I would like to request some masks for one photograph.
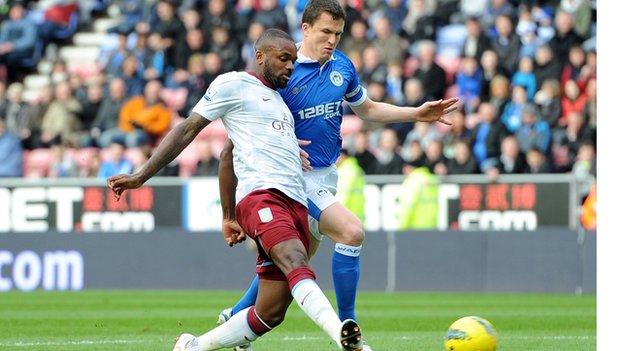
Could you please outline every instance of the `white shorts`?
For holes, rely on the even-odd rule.
[[[321,240],[323,236],[319,229],[319,223],[321,212],[331,205],[338,201],[335,196],[336,192],[338,176],[337,170],[335,164],[328,167],[317,169],[307,172],[303,172],[305,184],[305,190],[307,198],[309,214],[308,219],[310,231],[317,240]]]

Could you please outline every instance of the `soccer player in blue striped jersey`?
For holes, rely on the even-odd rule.
[[[279,91],[295,118],[295,132],[299,140],[310,141],[303,148],[308,154],[312,170],[304,173],[306,192],[308,199],[310,229],[316,240],[316,246],[310,251],[312,256],[323,234],[336,242],[332,262],[333,279],[340,319],[355,319],[355,300],[360,268],[359,257],[364,239],[363,225],[358,218],[337,201],[335,196],[337,179],[335,163],[342,145],[340,130],[342,119],[342,104],[344,100],[361,119],[384,123],[424,121],[451,124],[443,116],[456,109],[457,98],[428,102],[418,107],[402,107],[373,101],[367,97],[366,91],[360,84],[355,67],[346,55],[336,49],[344,28],[346,14],[336,0],[310,0],[306,6],[302,19],[303,41],[298,47],[298,55],[294,70],[287,86]],[[233,308],[224,310],[218,318],[221,322],[242,309],[253,305],[257,291],[257,276],[247,292]],[[241,230],[237,223],[224,219],[223,228],[224,236],[239,237]],[[233,171],[220,172],[220,178]],[[231,154],[227,148],[221,157]],[[224,165],[232,161],[225,160]]]

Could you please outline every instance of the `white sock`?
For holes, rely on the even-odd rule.
[[[314,280],[310,279],[304,279],[295,285],[291,292],[294,299],[303,311],[320,327],[340,346],[340,334],[342,323],[328,300]]]
[[[225,323],[196,338],[187,347],[187,351],[202,351],[217,350],[223,348],[232,348],[248,342],[256,340],[258,337],[250,328],[247,321],[247,315],[250,308],[247,308],[234,315]]]

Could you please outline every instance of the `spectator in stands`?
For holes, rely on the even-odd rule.
[[[504,125],[508,132],[512,134],[516,133],[520,127],[522,123],[523,115],[522,117],[523,110],[526,105],[528,101],[527,94],[525,88],[521,86],[514,86],[512,92],[512,99],[504,108],[503,112],[501,116],[501,121]]]
[[[520,59],[518,71],[515,72],[512,78],[512,82],[511,82],[513,86],[522,86],[525,88],[527,95],[527,100],[532,102],[537,89],[537,83],[535,75],[533,71],[533,61],[531,57],[525,56]]]
[[[16,80],[17,68],[20,64],[21,60],[32,56],[37,40],[37,28],[34,22],[30,19],[26,17],[26,11],[24,7],[21,3],[17,2],[11,8],[9,14],[9,19],[3,22],[0,27],[0,66],[8,66],[7,72],[10,81]]]
[[[403,160],[397,151],[399,146],[396,133],[393,129],[386,128],[380,133],[379,148],[376,157],[376,165],[374,174],[402,174],[404,162]]]
[[[567,124],[567,119],[571,113],[582,113],[584,109],[587,102],[587,95],[581,92],[577,84],[574,80],[568,80],[564,87],[564,95],[561,102],[562,106],[562,115],[559,124],[563,125]]]
[[[78,10],[77,1],[73,0],[53,0],[41,3],[44,16],[44,22],[38,25],[38,35],[47,43],[54,40],[63,40],[74,34],[66,31],[72,30],[75,31],[79,17]]]
[[[112,76],[120,76],[123,72],[122,67],[124,62],[128,57],[132,55],[129,47],[128,40],[128,36],[131,32],[131,29],[125,27],[113,28],[108,32],[117,34],[117,41],[118,41],[116,49],[112,50],[104,60],[103,64],[106,73]]]
[[[151,80],[145,87],[144,95],[137,96],[127,101],[123,106],[120,112],[119,121],[119,125],[120,133],[112,137],[112,140],[118,141],[122,141],[125,146],[130,148],[152,143],[154,142],[168,130],[172,119],[172,111],[169,110],[160,99],[162,84],[156,80]]]
[[[223,67],[223,63],[221,58],[217,53],[209,52],[204,57],[204,65],[206,73],[206,80],[208,84],[214,80],[217,76],[225,71]]]
[[[0,177],[20,177],[22,174],[22,147],[19,138],[6,130],[5,124],[4,120],[0,118]]]
[[[479,107],[478,114],[480,121],[472,131],[471,138],[471,143],[474,157],[482,171],[496,164],[496,161],[500,154],[501,142],[507,133],[504,126],[496,116],[494,107],[491,103],[484,102]]]
[[[584,120],[587,121],[588,125],[593,131],[595,133],[597,125],[597,86],[596,79],[593,79],[588,82],[586,89],[587,101],[584,108],[583,113]]]
[[[447,169],[449,174],[473,174],[478,173],[478,169],[476,161],[474,159],[470,150],[470,145],[466,141],[458,140],[452,144],[453,152],[453,157],[449,159]]]
[[[369,138],[368,133],[363,131],[359,131],[355,136],[354,149],[353,153],[359,164],[366,174],[374,174],[376,165],[376,158],[370,150],[369,145]]]
[[[465,27],[467,32],[467,36],[462,49],[462,57],[471,57],[477,60],[483,56],[483,53],[491,47],[491,41],[482,30],[481,25],[477,17],[468,17],[465,22]]]
[[[414,78],[410,78],[404,82],[404,92],[405,96],[403,105],[415,107],[422,105],[423,103],[433,99],[424,95],[424,90],[420,81]],[[395,123],[390,125],[391,128],[395,130],[400,144],[403,145],[408,134],[414,127],[414,123],[410,122],[404,122],[402,123]]]
[[[72,157],[66,152],[66,147],[60,144],[51,146],[51,161],[49,169],[46,175],[50,178],[55,178],[76,177],[79,175],[79,171],[78,166]]]
[[[24,88],[21,83],[16,82],[9,85],[7,92],[7,101],[4,113],[0,117],[5,119],[5,127],[8,132],[18,137],[24,146],[24,140],[30,136],[28,114],[28,104],[22,100],[22,96]]]
[[[448,131],[442,138],[443,143],[444,147],[444,154],[447,159],[451,159],[455,150],[455,144],[460,141],[464,141],[469,139],[471,134],[471,130],[466,126],[466,119],[464,111],[462,109],[458,109],[451,113],[449,117],[452,123]]]
[[[526,156],[527,162],[527,173],[536,174],[547,173],[551,173],[552,169],[550,165],[547,161],[546,157],[539,149],[535,148],[531,148],[528,152]]]
[[[177,48],[175,58],[174,67],[177,69],[185,69],[187,66],[189,57],[195,54],[201,54],[207,52],[207,44],[206,44],[201,30],[197,29],[192,29],[187,32],[185,38],[184,42]]]
[[[437,139],[440,139],[440,136],[436,128],[427,123],[415,122],[413,124],[413,128],[407,135],[403,144],[404,147],[408,146],[413,140],[417,140],[421,145],[423,149],[427,149],[430,142]]]
[[[185,104],[180,113],[183,116],[188,116],[191,110],[197,102],[205,93],[209,85],[212,81],[212,77],[207,74],[205,68],[203,60],[204,60],[203,55],[199,54],[195,54],[188,59],[188,75],[185,82],[185,87],[188,91],[188,93]]]
[[[386,65],[381,62],[381,55],[377,47],[371,45],[366,48],[363,52],[363,67],[360,76],[362,80],[365,84],[369,84],[374,81],[385,81],[387,74],[388,70]]]
[[[556,16],[555,20],[556,34],[549,43],[553,51],[555,58],[560,62],[566,62],[570,50],[573,46],[582,44],[582,39],[574,31],[574,18],[570,14],[563,11],[559,11]]]
[[[64,81],[57,84],[54,88],[54,99],[50,104],[43,116],[41,130],[42,128],[41,141],[42,145],[47,147],[59,143],[64,143],[65,145],[78,146],[79,142],[81,126],[78,115],[81,111],[82,107],[78,101],[72,95],[71,87],[68,82]]]
[[[85,167],[79,170],[79,177],[87,177],[92,178],[97,177],[99,171],[101,166],[101,157],[99,152],[96,152],[88,159]]]
[[[97,177],[101,179],[105,179],[111,176],[119,174],[130,174],[133,170],[131,162],[124,157],[125,148],[123,144],[118,143],[114,142],[108,147],[108,151],[110,154],[110,159],[101,163],[101,165],[97,175]]]
[[[97,145],[104,148],[109,146],[112,142],[113,136],[117,134],[117,128],[119,124],[119,114],[122,107],[126,100],[126,89],[124,80],[120,78],[114,78],[109,82],[108,94],[104,99],[98,110],[94,121],[90,130],[90,135],[91,139],[87,139],[83,144],[85,146],[92,146],[97,139]]]
[[[190,31],[194,29],[201,29],[202,17],[198,11],[192,8],[183,10],[180,7],[179,10],[182,10],[181,17],[184,26],[186,31]],[[209,5],[213,3],[218,3],[218,1],[211,1]]]
[[[587,83],[589,79],[593,78],[591,68],[583,69],[585,66],[585,53],[580,46],[573,46],[570,50],[567,64],[564,67],[561,76],[561,86],[565,86],[569,80],[574,80],[577,84],[580,90],[584,92]]]
[[[138,95],[142,93],[145,85],[145,81],[143,77],[140,73],[138,69],[138,64],[137,59],[133,56],[128,56],[124,61],[122,67],[122,73],[119,77],[123,79],[125,83],[127,95],[128,97],[132,97]]]
[[[352,25],[350,29],[349,35],[339,42],[339,45],[342,51],[347,53],[352,52],[363,52],[370,43],[367,37],[367,26],[366,21],[362,20],[356,20]]]
[[[552,49],[547,45],[543,45],[538,47],[535,58],[536,63],[535,64],[534,70],[536,78],[537,86],[542,86],[543,82],[548,79],[552,79],[559,80],[561,74],[562,68],[562,62],[556,59],[553,55]]]
[[[99,83],[94,81],[88,85],[85,98],[79,100],[82,108],[78,115],[80,121],[83,127],[83,130],[88,133],[94,126],[94,123],[103,100],[103,87]]]
[[[386,0],[386,7],[382,10],[384,17],[388,19],[388,23],[390,26],[390,30],[395,34],[399,35],[401,32],[402,24],[406,17],[408,12],[405,1],[401,0]]]
[[[436,3],[428,0],[414,0],[408,2],[408,12],[402,24],[403,29],[407,35],[408,42],[416,42],[422,40],[436,40],[437,20],[434,14]]]
[[[198,158],[198,161],[196,169],[193,175],[196,176],[217,176],[219,167],[219,159],[214,157],[213,151],[211,146],[209,142],[205,140],[198,140],[196,144],[196,150]]]
[[[158,79],[163,79],[165,72],[165,54],[164,49],[165,49],[163,40],[160,34],[156,33],[149,33],[147,39],[147,47],[141,52],[137,52],[137,59],[141,60],[140,65],[141,69],[137,72],[140,77],[142,71],[142,78],[147,80]]]
[[[167,0],[160,0],[156,6],[157,14],[157,21],[153,28],[153,31],[161,35],[163,41],[162,44],[164,49],[166,66],[172,66],[175,61],[175,57],[176,43],[180,43],[184,42],[186,31],[182,23],[175,12],[173,4]]]
[[[210,47],[210,52],[216,53],[221,58],[223,71],[227,72],[239,69],[242,65],[241,57],[241,53],[237,43],[230,39],[230,34],[224,27],[218,26],[214,26],[212,34],[212,44]]]
[[[53,99],[54,94],[52,85],[45,85],[39,89],[36,99],[29,104],[27,114],[29,123],[28,124],[28,129],[30,133],[29,137],[25,140],[23,140],[25,148],[29,150],[42,147],[41,141],[42,123],[43,117],[47,111]]]
[[[391,25],[388,18],[384,17],[379,17],[374,24],[374,29],[375,35],[374,44],[378,49],[380,53],[381,62],[387,65],[394,62],[403,62],[405,53],[406,43],[397,34],[392,32]]]
[[[265,27],[261,23],[257,22],[252,22],[249,26],[248,32],[244,42],[241,49],[241,57],[247,71],[252,69],[255,61],[255,43],[265,31]]]
[[[496,75],[490,83],[489,92],[490,97],[489,102],[494,106],[497,116],[501,116],[505,108],[511,101],[510,96],[511,92],[511,88],[509,80],[505,76],[501,75]],[[487,101],[486,99],[481,101]]]
[[[289,32],[289,27],[286,14],[283,9],[279,5],[278,0],[259,0],[260,8],[258,12],[254,16],[253,21],[262,23],[265,28],[277,28]]]
[[[509,77],[509,73],[505,69],[499,65],[498,55],[494,50],[489,49],[484,51],[480,59],[481,68],[483,73],[483,79],[482,90],[480,96],[481,101],[486,101],[490,100],[491,96],[490,91],[490,85],[493,79],[497,76]]]
[[[426,40],[420,42],[418,60],[419,58],[419,65],[413,76],[421,81],[425,90],[426,95],[432,96],[435,99],[443,99],[447,87],[446,74],[444,70],[435,62],[436,48],[436,43]]]
[[[558,126],[559,119],[562,113],[560,94],[560,86],[558,81],[554,79],[547,79],[542,85],[541,89],[535,94],[534,101],[537,106],[539,116],[540,114],[541,119],[548,123],[551,128],[554,128]]]
[[[235,20],[231,12],[228,8],[228,2],[225,0],[213,0],[211,1],[205,1],[205,5],[201,22],[200,27],[203,31],[205,38],[209,39],[215,26],[220,26],[225,28],[232,33],[237,30]]]
[[[538,46],[544,43],[538,35],[537,30],[538,28],[532,17],[530,10],[526,7],[522,7],[520,13],[519,19],[516,28],[516,34],[520,37],[521,47],[519,53],[520,57],[528,56],[534,59]]]
[[[527,104],[522,110],[522,123],[515,134],[522,152],[526,153],[532,148],[538,148],[542,153],[546,154],[550,149],[550,144],[552,135],[548,123],[542,120],[538,119],[536,107],[531,104]]]
[[[488,5],[485,10],[481,19],[484,28],[489,30],[496,22],[501,16],[505,16],[509,18],[513,18],[515,14],[515,10],[509,2],[508,0],[492,0]]]
[[[501,145],[501,154],[498,160],[497,169],[498,167],[499,174],[513,174],[524,173],[526,170],[526,163],[525,154],[521,152],[519,143],[517,138],[511,135],[503,138]]]
[[[403,91],[403,69],[402,65],[397,62],[391,62],[388,66],[388,74],[386,77],[386,86],[387,94],[390,100],[396,105],[403,105],[404,101]]]
[[[401,152],[401,156],[405,163],[403,169],[403,175],[409,175],[415,168],[424,167],[426,160],[426,156],[422,147],[418,140],[413,140],[407,146],[403,146]]]
[[[0,116],[5,116],[7,104],[8,104],[7,93],[7,86],[5,82],[1,79],[0,80]]]
[[[582,144],[587,143],[595,144],[595,140],[593,140],[593,135],[591,130],[586,124],[581,113],[573,112],[568,117],[567,124],[556,129],[552,132],[553,146],[553,151],[557,157],[556,162],[557,170],[565,172],[570,170],[575,159]]]
[[[506,15],[502,15],[496,18],[496,29],[497,35],[492,44],[492,48],[497,52],[501,66],[508,72],[514,72],[516,67],[520,50],[520,40],[513,30],[512,19]]]
[[[458,95],[460,99],[464,104],[464,107],[468,113],[476,110],[480,101],[479,96],[481,92],[481,86],[483,82],[482,73],[475,58],[471,57],[466,57],[461,60],[460,67],[455,78],[458,89]]]
[[[576,156],[574,164],[572,168],[572,174],[576,177],[580,179],[585,179],[591,176],[596,177],[596,157],[595,148],[592,143],[583,143],[580,147]]]
[[[425,157],[426,155],[425,166],[433,173],[439,175],[444,175],[448,174],[448,170],[446,165],[447,161],[443,153],[443,145],[441,141],[437,139],[430,142],[425,149]]]

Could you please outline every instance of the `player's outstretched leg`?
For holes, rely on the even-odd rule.
[[[239,312],[255,304],[258,293],[258,288],[259,278],[257,274],[256,274],[250,285],[245,293],[235,305],[231,309],[231,315],[234,315]]]
[[[339,314],[341,320],[351,319],[356,320],[355,307],[356,295],[360,272],[360,261],[359,257],[364,239],[364,233],[361,221],[341,204],[336,202],[323,210],[320,216],[319,228],[322,233],[328,236],[336,242],[332,262],[332,272]]]

